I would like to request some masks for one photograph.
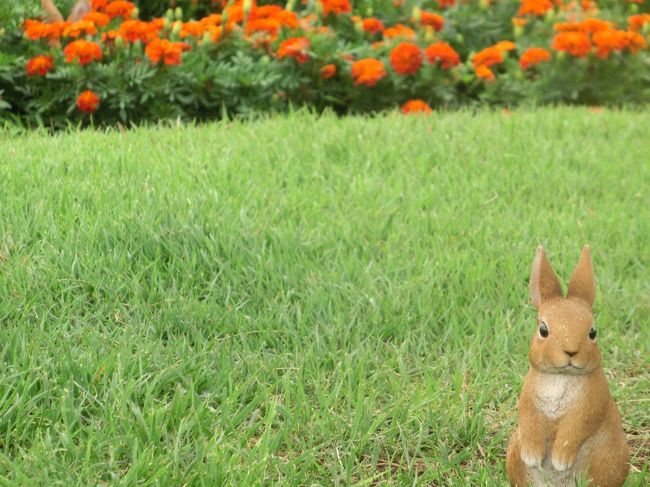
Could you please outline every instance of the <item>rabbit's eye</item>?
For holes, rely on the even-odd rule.
[[[589,334],[590,335],[588,335],[591,340],[595,340],[596,336],[597,336],[597,332],[594,326],[593,325],[590,329]]]
[[[542,321],[539,327],[539,332],[540,336],[544,338],[548,337],[549,333],[548,327],[546,323],[547,322]]]

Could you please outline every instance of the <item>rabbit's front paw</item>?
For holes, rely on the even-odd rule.
[[[543,442],[533,442],[529,441],[520,446],[520,456],[525,465],[529,467],[541,467],[543,461],[545,456],[545,448]]]
[[[577,454],[577,450],[565,443],[561,444],[556,443],[554,445],[551,459],[554,470],[562,472],[571,469],[575,465]]]

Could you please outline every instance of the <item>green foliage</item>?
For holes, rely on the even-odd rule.
[[[124,20],[118,17],[96,34],[85,36],[101,45],[103,59],[84,66],[66,62],[62,49],[76,38],[65,36],[62,40],[26,39],[23,31],[14,25],[0,34],[0,120],[19,118],[27,126],[65,127],[71,122],[99,125],[132,124],[161,119],[208,120],[228,116],[248,116],[286,111],[295,106],[308,106],[318,111],[330,109],[338,113],[371,113],[400,106],[412,99],[422,100],[434,108],[453,108],[483,104],[505,107],[565,103],[589,105],[630,106],[650,101],[650,58],[646,48],[621,47],[606,56],[599,56],[595,46],[585,57],[575,57],[551,48],[557,24],[574,17],[579,20],[593,16],[615,23],[620,30],[627,26],[627,15],[644,10],[646,6],[603,2],[597,12],[552,10],[542,17],[526,16],[526,26],[513,26],[520,4],[518,0],[471,0],[443,9],[413,1],[400,4],[385,0],[355,2],[353,13],[323,16],[318,1],[299,6],[298,16],[288,11],[275,12],[276,18],[292,18],[271,35],[261,26],[247,31],[243,15],[233,20],[227,16],[241,14],[241,5],[229,2],[228,13],[214,29],[222,29],[218,35],[214,31],[180,37],[181,19],[198,18],[208,13],[207,2],[175,3],[179,11],[166,11],[165,27],[154,35],[189,45],[179,65],[153,64],[141,42],[100,40],[102,35],[118,30]],[[407,41],[416,44],[423,50],[434,42],[445,41],[460,55],[461,64],[447,69],[425,61],[413,74],[400,75],[392,65],[391,54],[398,43]],[[490,66],[496,78],[488,82],[477,75],[474,59],[478,52],[504,40],[516,42],[516,49],[504,53],[505,61]],[[351,73],[354,61],[374,57],[383,63],[388,74],[371,87],[358,84]],[[411,37],[391,38],[362,30],[361,18],[373,15],[389,28],[401,23],[414,30]],[[305,37],[309,42],[304,61],[278,54],[283,41],[293,37]],[[25,64],[36,55],[52,55],[55,68],[44,76],[28,76]],[[522,70],[519,59],[530,47],[542,47],[552,52],[551,60]],[[92,89],[102,102],[92,117],[74,108],[79,93]],[[445,18],[441,31],[418,24],[416,8],[424,6],[429,16],[434,10]],[[141,17],[158,16],[168,2],[139,2]],[[321,71],[325,65],[335,65],[336,75],[322,80]],[[645,44],[648,29],[644,27],[637,35]],[[14,12],[30,12],[12,3]]]

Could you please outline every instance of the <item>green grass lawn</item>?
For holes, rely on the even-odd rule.
[[[585,241],[592,245],[599,292],[595,306],[604,366],[634,452],[630,486],[647,484],[650,453],[650,278],[650,113],[551,109],[535,112],[442,114],[424,118],[389,115],[371,119],[295,115],[267,121],[102,133],[89,131],[59,135],[0,133],[0,251],[6,258],[0,265],[0,477],[2,485],[433,485],[505,485],[504,454],[527,361],[528,341],[535,328],[535,311],[528,303],[528,274],[536,244],[543,243],[560,278],[566,282]]]

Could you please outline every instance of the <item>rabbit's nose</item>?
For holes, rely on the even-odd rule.
[[[572,357],[578,353],[577,351],[565,351],[566,354],[570,357]]]

